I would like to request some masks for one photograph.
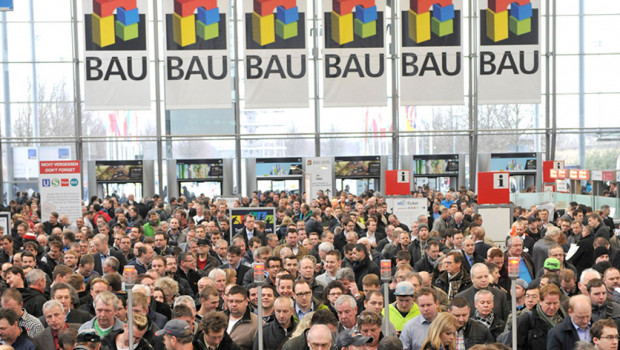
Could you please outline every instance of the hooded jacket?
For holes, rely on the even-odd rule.
[[[223,338],[215,350],[240,350],[240,348],[231,338],[225,331]],[[204,340],[204,335],[203,331],[199,331],[194,338],[193,345],[194,350],[206,350],[207,346]]]
[[[116,343],[116,339],[118,335],[124,333],[124,329],[119,329],[121,330],[116,330],[112,331],[102,338],[101,350],[118,350]],[[135,350],[153,350],[153,348],[149,342],[143,337],[139,342],[135,348]]]
[[[284,343],[289,340],[296,327],[298,323],[295,318],[291,315],[291,325],[285,330],[277,320],[277,319],[270,322],[267,325],[263,326],[263,349],[268,350],[279,350],[283,348]],[[258,350],[259,348],[258,337],[254,339],[253,350]]]
[[[39,317],[43,315],[43,304],[48,301],[48,298],[42,293],[32,288],[18,288],[18,291],[22,294],[24,308],[28,313],[36,317]]]
[[[233,327],[230,333],[231,339],[243,350],[252,350],[253,341],[256,336],[258,328],[258,316],[252,313],[251,312],[249,307],[247,307],[246,311],[242,317]],[[230,312],[227,309],[226,314],[230,316]]]

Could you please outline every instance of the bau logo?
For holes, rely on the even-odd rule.
[[[534,9],[530,0],[488,0],[488,6],[486,10],[482,10],[480,14],[481,20],[481,45],[537,45],[539,28],[538,17],[538,9]]]
[[[295,0],[254,0],[253,13],[245,13],[246,19],[246,49],[287,49],[296,48],[301,49],[305,48],[305,14],[300,12]]]
[[[168,0],[174,2],[174,12],[171,14],[166,14],[167,32],[166,30],[167,50],[195,50],[226,49],[226,15],[220,12],[217,0]]]
[[[97,50],[146,50],[145,23],[145,17],[139,13],[137,5],[137,0],[93,0],[93,13],[90,15],[85,15],[85,26],[86,50],[96,51]]]
[[[383,13],[378,11],[374,0],[332,0],[332,11],[324,14],[326,31],[325,42],[325,48],[338,48],[383,47]]]
[[[404,47],[431,46],[461,46],[461,23],[460,10],[455,10],[454,5],[452,0],[410,0],[410,10],[402,12],[403,23],[402,28],[402,43]]]

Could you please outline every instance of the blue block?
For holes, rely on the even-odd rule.
[[[2,8],[7,9],[12,11],[14,9],[13,4],[13,0],[0,0],[0,8]]]
[[[125,26],[133,25],[134,24],[139,22],[139,12],[138,8],[126,11],[122,7],[118,7],[120,8],[117,8],[117,18],[115,18]]]
[[[454,6],[453,4],[443,7],[437,4],[433,4],[433,17],[437,19],[439,22],[443,22],[448,21],[452,19],[454,19],[455,15]]]
[[[532,17],[533,13],[532,12],[532,4],[530,3],[520,6],[516,2],[512,2],[514,3],[511,3],[510,15],[514,17],[519,21],[527,19]]]
[[[285,9],[282,5],[277,7],[276,19],[281,21],[284,24],[288,24],[299,21],[299,15],[298,8],[297,6],[289,9]]]
[[[377,8],[378,7],[374,6],[368,8],[364,8],[360,5],[356,5],[355,10],[355,18],[359,20],[363,23],[365,24],[374,21],[376,21],[378,16],[377,13]]]
[[[207,26],[212,24],[217,23],[220,21],[220,16],[219,9],[220,8],[216,7],[210,10],[206,10],[202,7],[198,7],[197,15],[197,19]]]

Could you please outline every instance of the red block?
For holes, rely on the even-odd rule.
[[[204,7],[206,11],[217,7],[217,0],[175,0],[174,5],[174,9],[175,13],[182,17],[186,17],[194,14],[195,10],[199,7]]]
[[[297,6],[296,0],[254,0],[254,11],[262,17],[273,13],[277,6],[282,6],[286,9],[290,9]]]
[[[332,10],[342,16],[351,13],[355,6],[360,5],[364,8],[368,8],[376,5],[374,0],[333,0]]]
[[[385,195],[409,195],[411,192],[410,186],[411,184],[410,175],[410,171],[406,170],[385,170]],[[403,174],[404,171],[407,174]]]
[[[530,3],[532,1],[528,0],[488,0],[488,8],[492,10],[492,11],[496,13],[501,12],[507,10],[509,4],[513,3],[517,3],[520,6],[522,6]]]
[[[510,202],[510,176],[508,172],[478,172],[478,204],[506,204]],[[495,183],[495,176],[499,174],[503,176],[501,183]]]
[[[135,9],[137,6],[136,0],[93,0],[93,12],[100,17],[107,17],[113,14],[115,9],[121,7],[127,11]]]
[[[453,3],[452,0],[410,0],[410,9],[414,11],[416,14],[420,14],[428,12],[433,4],[438,4],[443,7],[451,5]]]

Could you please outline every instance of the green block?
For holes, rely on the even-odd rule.
[[[453,19],[448,20],[443,22],[440,22],[437,18],[433,17],[432,16],[431,25],[431,29],[432,33],[433,33],[439,37],[442,37],[448,35],[453,34],[454,30],[454,28]]]
[[[516,17],[510,16],[509,19],[509,27],[510,31],[518,36],[521,35],[531,32],[531,18],[528,18],[520,21],[515,18]]]
[[[138,38],[139,34],[138,23],[135,23],[131,25],[126,26],[121,23],[119,20],[115,21],[115,30],[116,36],[123,40],[124,41],[132,40],[133,39]]]
[[[281,20],[276,19],[276,35],[285,40],[290,38],[295,37],[298,35],[298,21],[293,22],[288,24],[284,24]]]
[[[219,22],[216,22],[209,25],[205,25],[202,21],[196,20],[196,33],[198,36],[204,40],[207,40],[215,38],[219,36]]]
[[[376,21],[372,21],[367,23],[363,23],[363,22],[356,18],[354,21],[354,33],[358,36],[362,38],[367,38],[376,35],[377,24]]]

